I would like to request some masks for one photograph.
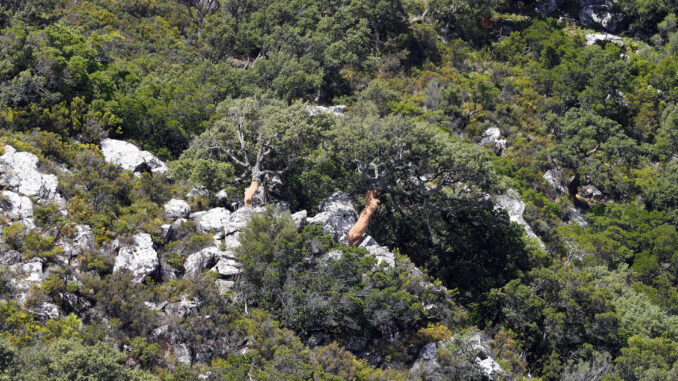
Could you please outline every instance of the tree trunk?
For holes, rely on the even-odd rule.
[[[250,186],[246,190],[244,194],[244,202],[246,206],[252,206],[252,199],[256,192],[259,186],[259,182],[255,180],[253,180]]]
[[[369,220],[376,211],[381,201],[376,198],[378,191],[377,189],[371,189],[366,192],[366,204],[354,226],[348,231],[347,239],[350,246],[354,246],[363,236],[367,230],[369,224]]]

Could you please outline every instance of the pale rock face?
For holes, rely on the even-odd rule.
[[[580,3],[582,7],[579,13],[579,21],[585,26],[590,27],[599,26],[611,32],[615,32],[623,16],[613,12],[614,5],[612,0],[581,0]]]
[[[181,343],[173,346],[173,351],[177,362],[186,365],[190,366],[192,361],[191,360],[191,353],[189,348],[185,343]]]
[[[236,232],[225,237],[224,239],[224,243],[226,247],[227,250],[233,250],[240,246],[239,237],[240,233]]]
[[[323,106],[307,106],[307,110],[310,115],[316,115],[321,113],[333,115],[334,116],[343,118],[347,116],[344,113],[346,106],[344,105],[338,105],[332,106],[327,107]]]
[[[492,127],[483,132],[483,137],[479,144],[480,146],[492,148],[495,154],[500,155],[506,149],[507,145],[506,139],[501,139],[501,133],[499,128],[495,127]]]
[[[229,280],[217,279],[215,282],[220,293],[223,294],[227,293],[227,292],[231,291],[235,284],[235,282]]]
[[[307,220],[307,214],[308,214],[306,210],[302,210],[300,211],[295,213],[290,216],[293,220],[298,229],[299,229],[303,228],[306,224]]]
[[[548,183],[552,196],[557,197],[566,194],[567,190],[563,183],[562,174],[560,170],[555,169],[551,169],[546,172],[543,176],[544,180]]]
[[[2,200],[0,203],[0,207],[6,216],[13,220],[23,220],[21,221],[32,219],[33,215],[33,203],[29,198],[10,191],[2,191]],[[26,225],[33,225],[32,220],[24,224]]]
[[[224,257],[233,258],[232,253],[228,251],[222,251],[216,247],[208,247],[188,256],[184,264],[185,274],[190,277],[199,275],[207,269],[214,266],[220,258]]]
[[[124,141],[112,139],[105,139],[101,141],[101,149],[106,161],[121,167],[121,168],[135,172],[140,172],[147,168],[152,173],[167,174],[168,168],[163,162],[148,151],[142,151],[134,145]]]
[[[38,171],[38,157],[28,152],[17,152],[13,147],[6,145],[4,155],[0,156],[0,186],[3,186],[9,190],[24,196],[32,196],[40,199],[47,200],[56,198],[58,194],[57,191],[58,181],[56,175],[44,174]]]
[[[21,260],[21,254],[17,251],[13,250],[10,250],[0,253],[0,265],[9,266],[14,265],[20,262]]]
[[[540,246],[545,249],[545,247],[537,235],[533,231],[529,225],[525,220],[523,216],[526,205],[520,198],[516,191],[510,189],[506,194],[498,196],[496,199],[496,207],[504,210],[508,213],[510,220],[523,226],[528,237],[539,240]]]
[[[221,207],[206,211],[193,213],[191,217],[194,221],[197,229],[201,234],[212,233],[218,233],[222,234],[225,224],[229,221],[231,213],[226,209]]]
[[[614,35],[606,33],[592,33],[585,36],[587,46],[595,44],[599,42],[610,42],[619,45],[623,47],[625,45],[621,37]]]
[[[195,311],[197,311],[201,304],[195,300],[190,300],[184,295],[182,295],[181,300],[178,302],[169,303],[165,305],[163,309],[166,314],[176,319],[184,317]]]
[[[199,197],[205,197],[209,196],[209,191],[203,186],[199,186],[191,189],[185,196],[186,198]]]
[[[386,263],[388,266],[393,267],[395,266],[395,255],[387,249],[389,248],[379,245],[370,235],[365,235],[359,245],[359,247],[363,247],[376,257],[377,261],[377,264]]]
[[[134,282],[138,283],[144,280],[146,276],[154,274],[158,269],[160,264],[158,256],[156,252],[153,248],[153,242],[150,234],[144,233],[139,233],[134,236],[134,244],[130,246],[122,247],[119,252],[115,260],[113,271],[117,272],[123,269],[131,271],[134,276]]]
[[[190,206],[186,201],[177,199],[173,199],[169,201],[164,205],[165,214],[167,218],[172,220],[182,218],[187,218],[190,212]]]
[[[307,219],[307,224],[322,225],[323,233],[332,235],[335,240],[341,243],[347,243],[347,233],[357,220],[358,216],[353,206],[350,196],[344,192],[336,192],[321,203],[320,212],[314,217]]]
[[[29,309],[30,313],[40,318],[47,319],[47,318],[52,319],[57,319],[59,316],[59,311],[58,306],[52,303],[44,302],[37,306]]]
[[[238,232],[245,228],[249,222],[253,213],[260,213],[265,211],[266,207],[245,207],[240,208],[232,213],[229,219],[224,225],[224,235],[227,236],[236,232]]]
[[[94,244],[95,238],[90,225],[75,225],[75,236],[72,238],[62,237],[57,241],[57,245],[63,248],[63,254],[68,258],[74,257],[86,251],[90,251],[94,249]]]
[[[234,259],[225,257],[221,257],[215,266],[212,270],[219,274],[221,276],[227,278],[234,276],[242,272],[240,268],[240,264]]]
[[[506,372],[501,367],[491,356],[492,352],[487,344],[487,340],[478,333],[470,337],[460,339],[467,350],[472,351],[477,355],[474,361],[479,368],[483,375],[483,379],[492,380],[499,376],[505,376]],[[429,343],[422,348],[416,361],[410,370],[415,374],[419,373],[424,374],[428,374],[433,373],[441,367],[436,358],[437,349],[457,340],[461,338],[452,337],[451,339],[434,343]]]
[[[583,187],[582,188],[580,192],[580,196],[585,198],[600,199],[603,197],[603,194],[596,186],[592,185],[587,185]]]

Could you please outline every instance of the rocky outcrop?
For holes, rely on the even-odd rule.
[[[153,248],[153,243],[151,235],[146,233],[138,233],[133,238],[134,243],[129,246],[122,247],[119,251],[115,259],[113,271],[116,272],[123,270],[129,270],[134,276],[134,282],[138,283],[142,281],[148,276],[156,276],[160,264],[158,255]]]
[[[592,185],[586,185],[582,187],[578,195],[579,197],[597,200],[601,200],[603,198],[603,194],[596,186]]]
[[[190,206],[186,201],[177,199],[172,199],[164,205],[165,214],[168,219],[173,220],[181,218],[185,218],[189,216],[190,212]]]
[[[202,234],[213,233],[218,236],[222,236],[225,224],[229,221],[231,213],[226,209],[222,207],[218,207],[205,211],[196,212],[191,214],[190,218],[194,220],[197,231]]]
[[[474,370],[486,380],[503,379],[507,374],[497,362],[492,358],[493,353],[488,344],[488,340],[479,332],[469,336],[453,337],[448,340],[427,344],[422,348],[416,361],[411,368],[413,374],[435,375],[440,371],[441,365],[436,357],[439,348],[452,344],[460,350],[464,355],[456,361],[469,361],[470,363],[460,365],[465,367],[465,372],[471,372]],[[476,369],[468,369],[469,366]],[[469,359],[462,358],[467,356]],[[431,379],[438,379],[434,377]]]
[[[0,156],[0,186],[4,187],[8,190],[24,196],[31,196],[41,200],[48,200],[55,199],[58,195],[57,191],[58,181],[55,175],[41,173],[38,169],[38,157],[28,152],[18,152],[13,147],[6,145],[4,155]]]
[[[620,26],[624,16],[615,12],[614,7],[615,3],[611,0],[580,0],[581,9],[579,13],[579,19],[581,24],[587,27],[601,27],[610,32],[615,32]]]
[[[347,233],[357,220],[357,214],[353,206],[349,195],[344,192],[338,192],[333,194],[322,202],[319,209],[321,211],[315,217],[306,219],[308,224],[313,224],[322,226],[324,233],[332,235],[335,240],[341,243],[347,244]],[[378,264],[385,263],[390,266],[395,266],[395,256],[387,247],[379,245],[370,235],[365,235],[357,242],[357,246],[364,248],[374,255],[378,262]],[[338,259],[341,255],[341,251],[333,251],[324,256],[328,259]]]
[[[2,214],[10,220],[17,220],[30,228],[34,228],[33,217],[33,204],[29,197],[23,196],[11,191],[2,191],[0,201],[0,210],[2,210]]]
[[[600,42],[606,43],[607,42],[613,43],[618,45],[624,47],[625,45],[621,37],[614,35],[606,33],[592,33],[585,36],[587,46],[593,45]]]
[[[546,182],[548,186],[547,193],[550,197],[554,199],[563,195],[567,193],[567,183],[563,178],[562,171],[557,169],[551,169],[544,173],[543,178]]]
[[[95,238],[92,230],[89,225],[74,225],[74,235],[71,237],[62,237],[57,241],[57,245],[64,249],[62,254],[66,259],[66,264],[68,260],[84,252],[93,250]]]
[[[310,115],[315,115],[323,113],[324,114],[329,114],[338,117],[346,117],[346,115],[344,114],[346,107],[345,105],[337,105],[335,106],[331,106],[327,107],[323,106],[307,106],[307,110]]]
[[[319,209],[320,213],[311,218],[307,219],[307,224],[320,225],[324,233],[331,235],[338,242],[347,244],[347,234],[358,218],[358,216],[353,206],[351,198],[349,194],[344,192],[336,192],[322,202]]]
[[[146,171],[153,173],[166,174],[169,168],[159,159],[148,151],[142,151],[134,145],[124,141],[112,139],[105,139],[101,141],[101,150],[106,162],[114,164],[124,169],[132,171],[136,173]]]
[[[501,155],[507,146],[507,139],[501,139],[501,133],[499,128],[495,127],[491,127],[483,132],[483,137],[479,144],[480,146],[487,147],[492,149],[496,155]]]
[[[202,273],[206,270],[212,268],[212,270],[224,276],[235,275],[226,267],[230,266],[239,267],[233,253],[228,250],[225,251],[221,250],[217,247],[213,246],[201,250],[188,256],[184,264],[184,267],[186,276],[193,277]]]
[[[523,226],[528,237],[538,240],[541,247],[545,249],[545,247],[537,235],[536,235],[523,216],[526,206],[524,202],[521,199],[518,193],[514,190],[510,189],[507,193],[496,197],[496,206],[501,209],[505,210],[509,216],[510,220]]]
[[[232,277],[242,272],[239,262],[235,258],[223,257],[219,259],[219,260],[215,266],[212,270],[221,276],[221,277],[228,278]]]
[[[36,306],[29,308],[28,311],[35,316],[42,319],[56,319],[60,316],[58,306],[52,303],[47,302],[43,302]]]

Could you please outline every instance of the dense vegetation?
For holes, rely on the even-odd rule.
[[[482,379],[471,341],[478,331],[487,338],[506,379],[577,380],[678,380],[678,2],[654,0],[609,1],[619,20],[621,40],[586,43],[589,30],[567,18],[547,17],[534,10],[544,1],[454,0],[21,0],[0,3],[0,143],[38,155],[40,171],[57,175],[67,214],[51,203],[35,203],[35,228],[2,218],[1,250],[45,263],[50,275],[22,301],[13,300],[17,275],[0,264],[0,380],[194,380],[200,375],[209,380],[397,380]],[[339,244],[313,224],[298,230],[289,215],[270,208],[251,219],[235,252],[244,267],[232,290],[221,291],[213,273],[183,279],[186,256],[212,244],[213,235],[200,233],[189,220],[169,240],[163,239],[164,203],[202,185],[209,193],[188,199],[194,212],[223,204],[216,192],[238,197],[256,174],[268,202],[280,201],[315,215],[321,201],[337,190],[348,192],[359,209],[366,189],[379,188],[381,203],[367,233],[397,253],[394,267],[379,263],[367,250]],[[128,273],[115,271],[107,248],[139,232],[150,233],[165,268],[163,274],[136,284]],[[138,176],[105,161],[97,144],[106,137],[131,141],[168,162],[170,177],[145,172]],[[91,226],[97,250],[81,253],[71,264],[60,263],[60,240],[75,236],[74,224]],[[515,194],[526,203],[524,218],[539,239],[530,238],[493,201],[502,194]],[[201,300],[201,306],[170,322],[149,305],[188,299]],[[436,358],[441,367],[432,374],[410,369],[424,345],[441,341]],[[195,357],[193,365],[180,364],[157,332],[164,327],[174,333]],[[508,141],[503,149],[478,145],[492,126]],[[38,317],[33,310],[48,300],[64,313],[57,319]],[[344,115],[310,111],[315,105],[347,105]],[[563,12],[579,13],[580,2],[571,2]]]

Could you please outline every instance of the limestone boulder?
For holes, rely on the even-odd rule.
[[[208,247],[189,255],[186,259],[184,263],[185,275],[191,277],[198,275],[205,271],[205,270],[214,266],[219,258],[225,254],[222,255],[222,251],[215,247]]]
[[[506,149],[507,145],[507,140],[501,138],[501,133],[499,128],[495,127],[491,127],[483,132],[482,139],[479,144],[481,146],[491,148],[495,154],[500,155]]]
[[[121,248],[116,256],[114,265],[113,272],[117,272],[125,269],[130,271],[134,277],[134,282],[138,283],[142,281],[148,276],[153,276],[157,274],[160,264],[159,258],[157,253],[153,248],[153,243],[151,235],[146,233],[138,233],[133,238],[133,244]]]
[[[26,197],[14,192],[5,190],[1,192],[2,197],[0,199],[0,210],[2,210],[2,214],[12,220],[17,220],[24,223],[27,227],[32,228],[34,225],[32,218],[34,212],[33,207],[33,203],[30,198]]]
[[[225,225],[229,222],[231,213],[225,208],[221,207],[215,208],[206,211],[197,212],[191,214],[190,217],[194,220],[196,228],[201,234],[212,233],[216,233],[223,234]]]
[[[103,139],[100,144],[102,153],[106,161],[127,170],[135,172],[149,171],[152,173],[166,174],[169,170],[165,163],[149,152],[140,150],[137,146],[128,142],[112,139]]]
[[[612,34],[606,33],[592,33],[585,36],[587,46],[602,42],[603,43],[610,42],[618,45],[624,47],[624,43],[621,37]]]
[[[186,201],[177,199],[172,199],[164,205],[165,214],[168,219],[172,220],[189,217],[190,212],[190,206]]]
[[[41,173],[38,169],[38,157],[28,152],[19,152],[11,146],[5,145],[5,155],[0,156],[0,186],[4,187],[8,190],[23,196],[31,196],[38,199],[47,200],[55,199],[58,194],[57,189],[58,181],[55,175]]]
[[[330,234],[337,241],[343,243],[347,243],[347,233],[355,223],[357,221],[358,215],[353,206],[351,198],[349,194],[344,192],[336,192],[322,202],[319,209],[321,211],[313,217],[307,219],[307,223],[321,226],[325,234]]]
[[[346,117],[345,113],[346,106],[344,105],[328,106],[330,107],[323,106],[319,106],[307,106],[307,110],[310,115],[325,114],[333,115],[333,116],[342,118]]]
[[[496,207],[506,211],[510,220],[523,226],[527,236],[538,240],[542,248],[545,247],[537,235],[536,235],[523,216],[526,206],[526,205],[520,198],[519,194],[514,190],[509,190],[507,193],[496,197],[495,203]]]

